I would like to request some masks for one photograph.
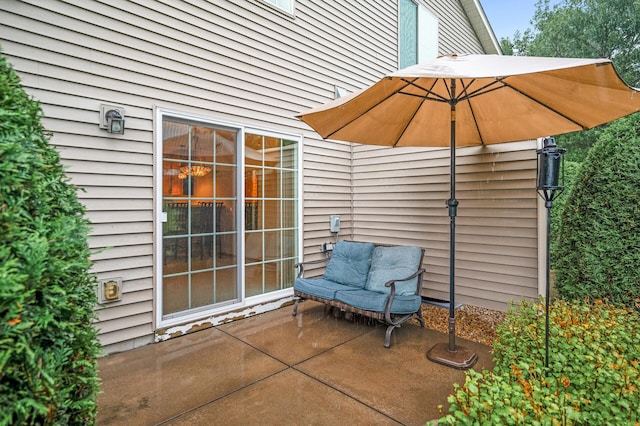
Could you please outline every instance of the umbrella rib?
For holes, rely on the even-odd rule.
[[[399,142],[408,128],[413,119],[416,115],[422,106],[426,99],[426,98],[423,97],[420,103],[417,108],[413,111],[411,118],[407,121],[405,125],[393,144],[392,147],[396,147]]]
[[[463,89],[461,93],[466,94],[461,99],[467,102],[473,119],[473,122],[482,145],[486,145],[485,144],[480,128],[478,124],[473,106],[470,100],[471,97],[467,95],[467,90],[475,81],[475,79],[468,83],[468,85],[461,81]],[[490,86],[494,83],[489,83],[491,84],[485,86],[485,88]],[[477,90],[482,90],[482,88]],[[496,89],[491,89],[494,90]],[[478,91],[473,91],[476,92]],[[485,93],[487,92],[482,92]]]
[[[461,96],[464,92],[465,96],[458,97],[458,101],[465,100],[501,89],[505,87],[505,83],[500,79],[495,80],[483,86],[473,90],[471,93],[466,90],[477,80],[473,79],[468,85],[463,84],[464,89],[461,93]],[[503,84],[496,87],[491,87],[499,84]]]
[[[437,78],[433,80],[433,84],[428,89],[414,82],[418,79],[410,81],[405,78],[402,78],[407,84],[415,87],[425,92],[427,95],[423,95],[401,92],[406,86],[396,92],[406,95],[424,98],[432,101],[436,101],[448,103],[457,102],[485,94],[492,91],[499,90],[505,86],[491,87],[501,83],[501,80],[496,80],[489,83],[470,92],[466,90],[477,80],[473,79],[467,86],[463,85],[467,89],[460,93],[461,96],[452,99],[451,89],[447,79],[441,79]],[[444,82],[449,97],[446,97],[432,90],[440,79]]]
[[[552,107],[539,100],[509,84],[506,81],[502,80],[503,85],[515,91],[525,97],[529,99],[539,105],[571,122],[585,130],[590,128],[586,126]]]
[[[405,82],[409,85],[413,86],[425,92],[426,95],[422,95],[409,93],[401,92],[402,89],[406,88],[406,86],[398,90],[398,94],[399,93],[410,96],[419,97],[428,100],[449,103],[451,100],[433,91],[433,89],[439,80],[440,79],[435,79],[430,87],[426,88],[414,82],[419,79],[416,79],[410,81],[405,78],[400,79]]]
[[[367,109],[361,112],[361,113],[342,125],[331,132],[324,137],[325,139],[330,138],[335,134],[351,124],[352,123],[368,113],[370,111],[377,107],[385,101],[392,97],[395,93],[403,93],[401,92],[406,86],[406,85],[401,88],[399,88],[394,91],[390,93],[381,100]],[[401,80],[409,85],[412,83],[404,78]]]

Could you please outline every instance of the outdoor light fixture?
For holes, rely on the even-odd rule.
[[[125,121],[119,111],[115,110],[109,110],[106,114],[107,126],[107,130],[109,133],[120,134],[124,134],[124,125]]]
[[[537,151],[537,190],[540,196],[544,199],[547,210],[546,275],[546,297],[545,354],[545,368],[548,368],[549,360],[549,309],[550,287],[550,238],[551,210],[554,201],[564,189],[564,162],[563,155],[567,149],[557,148],[554,137],[543,138],[543,148]]]
[[[557,148],[554,137],[543,138],[543,148],[537,151],[538,166],[537,189],[540,195],[545,201],[545,207],[551,208],[554,200],[564,189],[564,162],[563,155],[567,150],[562,148]]]
[[[113,134],[124,134],[125,126],[124,113],[124,109],[120,107],[111,106],[107,105],[100,105],[100,128],[102,128]]]

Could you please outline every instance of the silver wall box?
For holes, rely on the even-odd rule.
[[[109,303],[119,301],[122,299],[122,277],[114,278],[98,280],[98,291],[99,303]]]
[[[110,105],[100,104],[100,128],[104,129],[113,134],[124,134],[125,126],[125,112],[123,107],[112,106]]]
[[[334,98],[337,99],[341,98],[341,97],[345,96],[350,93],[346,88],[336,85],[334,85]]]

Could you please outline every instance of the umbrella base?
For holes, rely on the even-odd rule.
[[[477,361],[477,354],[466,348],[458,346],[455,347],[456,351],[450,351],[448,343],[440,343],[433,346],[427,353],[427,358],[432,361],[457,369],[467,369],[472,367]]]

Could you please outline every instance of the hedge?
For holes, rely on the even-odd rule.
[[[576,177],[578,176],[581,165],[580,163],[569,161],[565,161],[564,170],[565,178],[564,191],[554,200],[551,212],[551,224],[550,247],[550,251],[551,269],[557,269],[557,261],[562,257],[558,250],[559,238],[559,231],[561,223],[561,216],[572,191]]]
[[[561,215],[560,228],[554,245],[556,277],[556,287],[561,297],[568,299],[581,299],[585,297],[596,299],[608,298],[612,303],[637,307],[640,300],[640,113],[611,123],[600,135],[599,139],[591,149],[576,178]]]
[[[95,422],[96,404],[95,397],[99,389],[96,358],[100,348],[93,322],[96,303],[95,278],[89,271],[91,266],[87,237],[89,230],[84,208],[78,201],[76,189],[66,178],[58,153],[48,142],[49,138],[40,122],[42,115],[41,107],[23,91],[19,79],[4,57],[0,57],[0,424],[91,424]]]

